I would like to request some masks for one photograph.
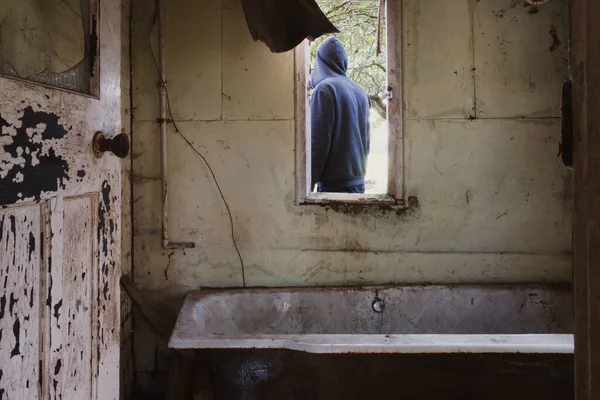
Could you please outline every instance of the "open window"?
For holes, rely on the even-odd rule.
[[[401,72],[395,68],[400,62],[401,53],[396,36],[398,21],[396,0],[368,0],[364,1],[318,0],[319,5],[341,33],[335,35],[345,46],[349,58],[348,77],[363,87],[371,100],[370,122],[371,132],[371,142],[367,165],[364,194],[328,193],[318,193],[311,185],[311,112],[310,104],[312,91],[311,74],[317,46],[328,37],[323,37],[314,42],[304,41],[296,50],[296,122],[297,199],[299,204],[321,203],[335,201],[366,203],[377,202],[397,203],[403,199],[402,136],[402,95],[400,81]]]

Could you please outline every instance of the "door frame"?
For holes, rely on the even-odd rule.
[[[573,83],[574,187],[573,260],[574,269],[575,361],[575,399],[580,400],[600,399],[600,23],[600,2],[596,0],[571,0],[571,72]]]

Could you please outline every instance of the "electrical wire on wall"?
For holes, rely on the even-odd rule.
[[[156,24],[158,9],[157,3],[155,3],[154,17],[153,18],[152,24],[149,30],[147,40],[149,49],[160,80],[160,84],[164,87],[166,95],[168,116],[168,122],[172,123],[175,130],[196,155],[200,157],[208,169],[217,188],[221,198],[226,208],[230,222],[231,234],[232,241],[239,259],[241,267],[243,287],[246,287],[245,270],[244,260],[242,256],[235,236],[234,219],[229,205],[225,197],[218,180],[212,167],[204,155],[200,153],[192,143],[179,128],[173,116],[168,89],[167,82],[163,81],[161,75],[160,68],[153,49],[151,45],[151,34]]]

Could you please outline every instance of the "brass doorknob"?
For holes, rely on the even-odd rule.
[[[93,139],[93,149],[94,155],[98,158],[102,158],[105,152],[111,152],[116,156],[123,159],[128,156],[130,149],[130,144],[128,136],[124,133],[119,134],[112,138],[107,139],[102,132],[96,132]]]

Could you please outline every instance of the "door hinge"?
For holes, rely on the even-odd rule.
[[[561,135],[559,147],[559,156],[561,156],[563,164],[567,167],[572,168],[573,166],[573,122],[572,99],[572,80],[569,80],[564,83],[561,89],[561,115],[562,119],[561,124]]]

